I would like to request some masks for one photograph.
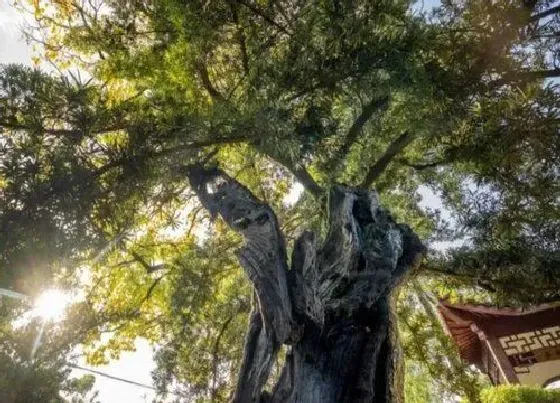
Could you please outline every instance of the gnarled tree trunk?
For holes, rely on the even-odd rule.
[[[236,391],[232,399],[235,403],[264,402],[303,402],[307,403],[352,402],[402,402],[399,384],[399,351],[395,324],[390,305],[392,293],[407,272],[416,264],[424,249],[418,238],[407,226],[395,223],[389,214],[380,206],[375,192],[337,185],[332,188],[329,200],[330,228],[325,242],[319,247],[312,232],[304,232],[294,244],[291,268],[288,268],[285,242],[272,209],[254,197],[249,190],[217,168],[198,168],[189,169],[189,178],[202,203],[213,215],[220,214],[229,225],[244,236],[246,243],[239,253],[240,262],[255,287],[258,303],[251,314],[245,348]],[[289,347],[281,377],[270,393],[263,390],[276,355],[282,343]]]

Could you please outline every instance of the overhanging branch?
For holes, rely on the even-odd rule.
[[[490,88],[494,88],[508,83],[515,82],[527,82],[546,79],[549,78],[555,78],[560,77],[560,69],[551,69],[549,70],[521,71],[508,72],[503,74],[502,78],[496,80],[489,83]]]
[[[429,162],[425,162],[415,163],[411,162],[408,160],[403,158],[398,160],[398,163],[412,168],[417,171],[422,171],[424,170],[441,166],[451,163],[451,159],[449,158],[445,158],[440,160]]]
[[[314,179],[305,168],[301,165],[296,165],[292,163],[286,158],[276,156],[272,156],[268,155],[273,159],[282,165],[292,173],[295,177],[304,187],[307,190],[316,197],[319,197],[325,193],[325,191]]]
[[[398,154],[414,140],[414,136],[409,131],[405,131],[404,133],[390,143],[384,153],[369,169],[363,181],[360,186],[367,189],[385,170],[394,157]]]
[[[134,156],[126,155],[111,161],[90,172],[83,174],[63,177],[53,181],[37,191],[31,199],[44,202],[58,193],[67,192],[74,192],[76,187],[83,187],[91,185],[92,182],[114,169],[133,163],[137,163],[143,161],[153,160],[185,151],[193,149],[199,149],[214,145],[239,143],[249,141],[250,137],[244,136],[237,137],[223,137],[211,138],[207,140],[194,141],[178,145],[157,151],[147,152],[143,154]],[[27,205],[26,209],[31,209],[35,206]]]
[[[316,197],[318,197],[324,194],[324,189],[319,185],[317,183],[305,168],[300,166],[301,167],[295,167],[291,170],[294,175],[303,186],[311,193]]]
[[[198,72],[202,81],[204,87],[208,92],[213,99],[219,101],[223,101],[225,100],[221,93],[215,88],[210,79],[208,69],[205,63],[199,60],[195,65]]]
[[[373,98],[364,108],[352,125],[347,134],[344,142],[338,151],[335,158],[328,164],[328,170],[331,172],[337,172],[340,165],[361,133],[364,126],[376,112],[387,108],[389,101],[389,97],[386,96],[381,98]]]
[[[233,0],[237,3],[244,6],[254,14],[260,17],[267,23],[272,26],[276,27],[278,29],[282,32],[288,35],[291,35],[287,28],[277,22],[273,17],[269,15],[259,7],[245,0]]]
[[[237,30],[237,39],[239,44],[242,64],[245,76],[249,76],[250,71],[249,60],[246,37],[244,29],[239,20],[239,16],[236,4],[230,4],[230,8],[232,12],[233,20],[236,26]]]
[[[541,12],[533,15],[529,18],[529,22],[535,22],[540,20],[541,19],[557,13],[560,12],[560,5],[556,6]]]

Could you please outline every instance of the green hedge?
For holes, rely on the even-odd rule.
[[[498,387],[484,389],[481,393],[481,402],[484,403],[560,403],[560,390],[549,390],[541,388],[535,388],[515,386],[500,386]]]

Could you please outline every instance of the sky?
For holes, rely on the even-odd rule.
[[[441,5],[441,1],[439,0],[418,0],[414,6],[413,5],[413,9],[420,11],[429,11],[434,7]]]
[[[21,33],[21,28],[25,20],[12,6],[10,0],[0,0],[0,63],[14,63],[31,64],[32,49],[30,45],[25,42]],[[93,367],[91,368],[111,375],[147,385],[153,385],[150,373],[155,367],[152,347],[144,340],[137,340],[136,345],[136,352],[122,352],[120,359],[105,366]],[[144,403],[152,401],[154,394],[151,390],[102,377],[97,375],[95,387],[99,392],[99,400],[103,403]],[[441,200],[426,188],[421,192],[424,197],[422,204],[426,207],[442,209]],[[426,11],[439,4],[439,0],[420,0],[416,5],[415,10]],[[286,202],[295,203],[303,191],[302,186],[296,186],[293,192],[288,195]],[[87,372],[80,370],[74,370],[77,377]],[[80,366],[88,367],[84,362],[78,362]]]
[[[140,339],[136,341],[136,352],[122,352],[120,359],[105,366],[93,367],[91,368],[97,371],[101,371],[117,377],[122,378],[147,385],[153,385],[150,372],[155,368],[155,364],[152,358],[153,354],[152,348],[146,340]],[[96,377],[95,389],[99,391],[99,400],[103,403],[147,403],[151,402],[155,395],[153,391],[148,389],[125,383],[99,376]],[[75,376],[80,376],[89,372],[78,370],[74,370]],[[84,363],[80,363],[81,366],[88,367]]]
[[[23,22],[23,18],[19,15],[17,13],[10,4],[9,0],[0,0],[0,63],[31,63],[31,55],[29,46],[23,41],[20,31],[20,27]]]

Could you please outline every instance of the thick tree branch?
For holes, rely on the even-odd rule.
[[[295,165],[290,161],[286,158],[284,158],[277,156],[273,156],[269,154],[270,157],[282,165],[295,176],[295,177],[304,187],[307,190],[316,197],[319,197],[325,193],[325,191],[314,179],[305,168],[301,165]]]
[[[422,267],[422,271],[430,272],[446,276],[464,279],[474,286],[478,286],[490,292],[497,292],[503,289],[509,289],[516,294],[519,290],[530,291],[534,293],[554,293],[554,297],[550,300],[557,300],[560,295],[558,284],[551,284],[546,286],[534,285],[529,281],[522,279],[515,279],[514,276],[500,278],[497,273],[515,268],[505,266],[487,267],[478,266],[473,268],[474,272],[470,274],[467,270],[451,268],[447,268],[435,266]]]
[[[219,101],[225,101],[225,99],[221,93],[215,88],[210,79],[208,69],[205,63],[200,60],[195,63],[195,65],[198,72],[202,81],[204,87],[208,92],[213,99]]]
[[[393,158],[405,148],[414,140],[414,136],[409,131],[405,131],[403,134],[391,142],[383,154],[369,169],[365,177],[360,186],[364,188],[369,188],[374,181],[383,173]]]
[[[525,71],[515,72],[505,75],[504,79],[511,81],[521,80],[528,81],[540,79],[560,77],[560,69],[553,69],[549,70]]]
[[[267,331],[281,343],[290,343],[297,337],[298,327],[293,318],[292,305],[288,292],[287,279],[287,262],[284,238],[280,231],[276,216],[269,206],[261,202],[245,187],[222,171],[217,168],[204,168],[196,166],[187,168],[187,174],[193,189],[206,209],[215,217],[218,213],[230,227],[244,236],[246,245],[239,251],[239,261],[255,287],[258,298],[260,313]]]
[[[342,162],[345,158],[353,145],[356,141],[361,133],[364,126],[376,112],[386,109],[389,103],[389,97],[386,96],[381,98],[373,98],[363,109],[358,117],[352,125],[347,134],[344,142],[337,152],[335,156],[328,165],[328,170],[336,174]]]
[[[317,183],[304,167],[300,166],[298,167],[294,167],[291,171],[301,184],[311,193],[316,197],[320,197],[324,193],[324,189],[319,185]]]
[[[247,77],[250,72],[248,51],[247,50],[247,43],[244,29],[239,20],[239,16],[236,4],[231,4],[230,7],[232,12],[233,20],[236,25],[237,31],[237,39],[240,47],[241,59],[244,72]]]
[[[557,13],[560,12],[560,5],[556,6],[536,14],[530,16],[529,21],[530,22],[535,22],[540,20],[541,19]]]
[[[228,144],[249,141],[250,137],[222,137],[205,140],[195,141],[182,144],[162,150],[149,152],[135,156],[125,155],[106,164],[92,171],[78,175],[71,175],[54,180],[37,190],[30,199],[39,202],[44,202],[58,193],[70,192],[74,192],[76,187],[82,187],[91,185],[91,183],[105,174],[116,168],[135,163],[152,159],[156,159],[175,154],[186,150],[197,149],[220,144]],[[25,209],[29,211],[37,206],[27,204]]]
[[[245,0],[232,0],[241,5],[242,5],[248,9],[254,14],[260,17],[270,25],[276,27],[282,32],[288,35],[291,35],[289,31],[285,27],[274,20],[274,18],[268,15],[261,9],[257,6]]]
[[[110,162],[99,168],[93,172],[93,176],[97,177],[107,172],[113,168],[124,165],[132,161],[138,161],[143,160],[156,159],[179,153],[184,151],[209,147],[215,145],[233,144],[246,142],[252,139],[248,136],[234,137],[217,137],[185,143],[157,151],[149,152],[136,156],[125,156]]]
[[[0,122],[0,128],[5,128],[9,130],[15,130],[30,131],[37,130],[42,133],[57,136],[74,136],[82,134],[102,134],[126,129],[126,127],[121,125],[115,126],[111,126],[98,129],[87,132],[80,129],[47,128],[38,126],[34,127],[29,125],[25,125],[17,123],[5,122]]]
[[[448,256],[434,256],[423,263],[422,270],[460,281],[476,287],[480,287],[503,296],[520,300],[538,301],[543,302],[560,298],[559,285],[554,270],[560,260],[558,253],[528,249],[522,245],[517,245],[508,249],[487,249],[480,250],[460,249],[452,250]]]
[[[548,78],[555,78],[560,77],[560,69],[552,69],[548,70],[524,71],[509,72],[503,74],[502,78],[496,80],[489,83],[490,88],[495,88],[508,83],[515,82],[528,82],[538,80],[542,80]]]
[[[451,163],[451,159],[450,158],[446,159],[442,159],[437,161],[420,163],[415,163],[411,162],[408,160],[403,158],[398,160],[398,163],[412,168],[416,170],[417,171],[422,171],[427,169],[445,165]]]
[[[151,298],[154,291],[157,286],[166,275],[162,273],[162,275],[156,278],[150,286],[147,291],[145,295],[141,301],[137,309],[136,309],[139,314],[141,306]]]
[[[540,33],[542,34],[537,33],[531,36],[531,38],[535,39],[542,38],[560,38],[560,32],[553,32],[549,33]]]
[[[130,253],[133,257],[135,261],[139,263],[146,271],[149,275],[150,274],[154,272],[165,268],[165,264],[153,265],[147,263],[145,259],[135,251],[131,251]]]

